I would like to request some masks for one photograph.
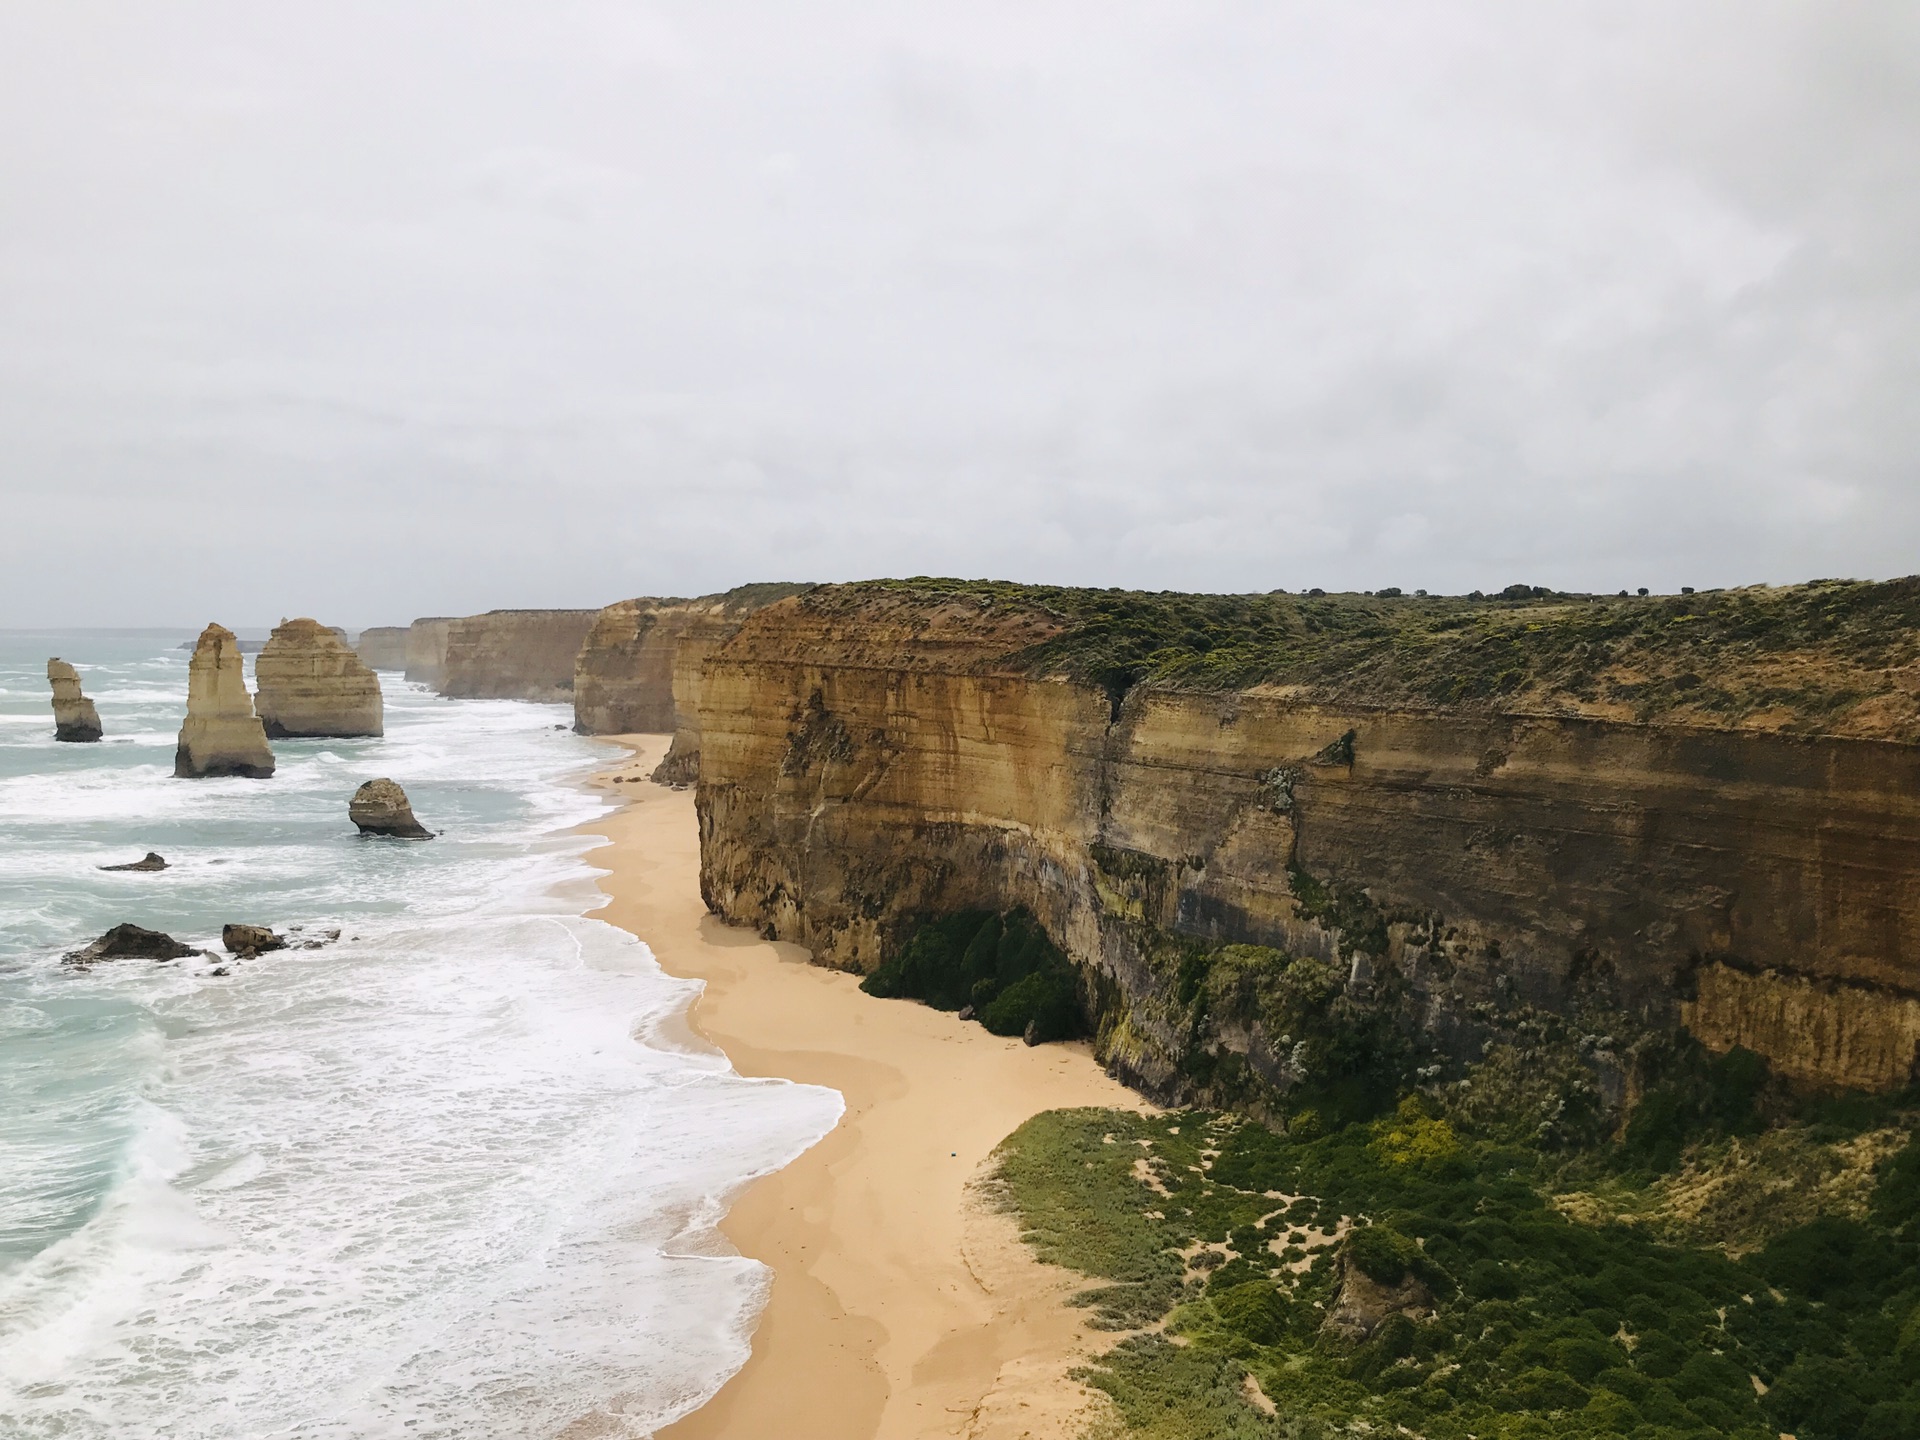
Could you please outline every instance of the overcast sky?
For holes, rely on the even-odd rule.
[[[263,622],[298,612],[354,627],[508,605],[596,605],[636,593],[697,593],[745,581],[923,573],[1193,589],[1697,586],[1920,571],[1920,15],[1911,3],[1312,3],[687,0],[683,3],[0,0],[0,625]]]

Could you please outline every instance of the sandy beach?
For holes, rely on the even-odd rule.
[[[787,1169],[750,1185],[736,1201],[722,1229],[736,1248],[773,1268],[772,1294],[744,1368],[702,1409],[660,1433],[663,1440],[894,1440],[937,1436],[987,1440],[1064,1440],[1081,1432],[1100,1398],[1066,1379],[1066,1372],[1103,1343],[1066,1302],[1076,1279],[1032,1259],[1010,1220],[982,1202],[974,1186],[993,1147],[1028,1117],[1046,1109],[1088,1105],[1140,1107],[1140,1098],[1101,1072],[1084,1045],[1027,1046],[916,1003],[868,998],[852,976],[812,966],[803,950],[724,925],[706,912],[698,888],[698,840],[692,794],[645,781],[667,744],[665,736],[622,737],[633,753],[596,780],[626,805],[591,828],[610,842],[588,858],[611,872],[601,883],[612,899],[599,915],[644,939],[666,971],[706,982],[691,1023],[745,1075],[782,1077],[834,1087],[846,1098],[839,1127]]]

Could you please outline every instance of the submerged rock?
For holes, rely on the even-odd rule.
[[[52,688],[52,707],[55,720],[57,741],[82,743],[100,741],[103,731],[94,702],[83,694],[78,674],[71,664],[58,658],[50,658],[47,664],[47,676]]]
[[[98,961],[131,958],[164,960],[184,958],[200,953],[192,947],[181,944],[165,933],[151,930],[129,923],[123,923],[114,927],[90,944],[63,957],[66,964],[89,965]]]
[[[241,776],[264,779],[274,773],[274,756],[246,688],[240,644],[230,630],[212,623],[202,632],[190,662],[188,712],[179,734],[175,765],[175,777]]]
[[[256,662],[255,709],[268,738],[380,736],[383,732],[383,702],[378,677],[346,643],[342,633],[307,617],[286,621],[275,628]]]
[[[222,945],[230,953],[246,959],[264,952],[287,948],[287,942],[268,927],[241,923],[227,923],[222,927]]]
[[[417,822],[403,788],[391,779],[381,778],[366,782],[356,792],[349,804],[349,816],[362,833],[408,838],[432,838],[433,833]]]
[[[125,872],[153,872],[162,871],[168,868],[168,862],[156,852],[147,852],[144,858],[138,861],[97,867],[102,871]]]

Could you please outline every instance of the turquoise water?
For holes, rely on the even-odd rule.
[[[736,1077],[721,1057],[671,1040],[695,987],[662,975],[641,943],[589,917],[599,898],[583,838],[566,833],[604,809],[578,782],[607,752],[570,732],[564,706],[442,699],[383,674],[388,734],[377,740],[278,741],[273,779],[174,780],[170,770],[186,685],[185,633],[0,633],[0,1336],[0,1433],[10,1436],[540,1436],[598,1414],[608,1434],[642,1435],[701,1401],[739,1364],[768,1279],[760,1265],[723,1252],[710,1233],[727,1193],[810,1145],[840,1113],[833,1091]],[[80,973],[58,958],[123,920],[215,950],[225,921],[342,931],[338,943],[243,961],[111,962]],[[359,838],[345,816],[352,790],[379,774],[399,780],[438,840],[411,843]],[[54,743],[44,664],[51,654],[75,663],[108,735],[96,746]],[[150,849],[171,862],[161,874],[101,872]]]

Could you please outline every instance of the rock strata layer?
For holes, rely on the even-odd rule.
[[[102,738],[103,732],[94,702],[83,694],[78,673],[71,664],[58,658],[51,658],[47,665],[47,676],[51,686],[56,740],[66,742],[95,742]]]
[[[1281,1093],[1298,1078],[1299,1051],[1230,995],[1197,1018],[1181,982],[1181,955],[1238,943],[1316,960],[1360,1004],[1391,994],[1449,1054],[1476,1058],[1494,1023],[1535,1009],[1688,1029],[1711,1049],[1753,1048],[1780,1073],[1814,1084],[1896,1089],[1920,1075],[1920,745],[1878,739],[1510,712],[1489,704],[1367,705],[1279,686],[1227,690],[1074,679],[1035,663],[1068,629],[1047,605],[879,586],[822,588],[755,612],[703,662],[698,708],[703,895],[723,918],[808,947],[823,964],[870,971],[928,916],[1027,908],[1081,969],[1104,1061],[1152,1095],[1218,1099],[1203,1076],[1233,1074]],[[1596,1040],[1604,1085],[1620,1084],[1623,1064]]]
[[[231,630],[212,623],[201,634],[190,661],[188,711],[178,738],[174,775],[181,777],[242,776],[261,779],[272,775],[275,764],[273,753],[247,690],[240,648]]]
[[[148,852],[140,861],[97,867],[103,871],[118,872],[158,872],[168,868],[168,862],[156,852]]]
[[[391,779],[381,778],[366,782],[357,790],[349,804],[349,817],[362,833],[416,839],[432,838],[433,833],[417,821],[403,788]]]
[[[359,633],[354,647],[362,662],[374,670],[404,671],[406,664],[406,651],[410,631],[409,627],[371,627]]]
[[[437,688],[449,697],[565,701],[572,697],[576,657],[599,612],[591,610],[499,610],[455,620],[448,625],[443,676]]]
[[[100,961],[130,958],[168,960],[188,957],[200,953],[192,947],[182,944],[166,934],[129,923],[123,923],[114,927],[86,947],[69,953],[64,958],[65,963],[84,966]]]
[[[275,628],[256,662],[255,709],[269,739],[301,737],[336,738],[378,736],[383,733],[383,699],[377,676],[334,630],[306,617],[285,621]]]

